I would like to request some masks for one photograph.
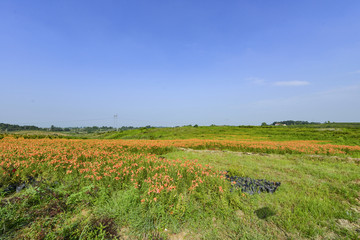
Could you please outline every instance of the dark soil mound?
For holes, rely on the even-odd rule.
[[[239,188],[244,192],[251,194],[259,193],[263,192],[270,193],[274,193],[281,184],[280,182],[274,182],[268,181],[264,179],[254,179],[247,177],[233,176],[229,176],[227,173],[225,176],[232,184],[233,188]]]

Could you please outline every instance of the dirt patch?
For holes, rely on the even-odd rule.
[[[244,155],[253,155],[266,156],[270,156],[270,154],[262,153],[243,152],[230,151],[226,150],[211,150],[207,149],[203,150],[199,150],[188,148],[177,148],[183,151],[191,152],[206,153],[233,153],[241,156]]]
[[[360,179],[355,179],[357,180],[352,181],[352,183],[360,185]]]
[[[322,160],[329,159],[339,161],[344,161],[352,163],[360,163],[360,158],[345,157],[333,156],[316,155],[305,155],[305,156],[316,159]]]
[[[53,217],[57,215],[58,214],[62,213],[66,210],[66,206],[65,202],[57,200],[51,200],[48,204],[40,209],[35,210],[31,211],[31,215],[37,217],[43,218],[44,217]]]
[[[345,219],[338,219],[337,222],[339,226],[348,230],[352,231],[356,229],[360,228],[360,226]]]
[[[351,209],[355,212],[360,214],[360,207],[352,207]]]
[[[330,232],[326,233],[326,234],[322,236],[318,236],[314,239],[319,240],[324,240],[324,239],[328,240],[332,240],[339,239],[338,235],[337,235],[333,232]]]
[[[207,149],[203,150],[199,150],[188,148],[177,148],[183,151],[189,152],[206,153],[232,153],[241,156],[247,155],[264,156],[278,156],[283,154],[272,154],[262,153],[244,152],[240,152],[224,150],[209,150]],[[315,155],[303,155],[310,158],[312,158],[322,160],[329,159],[333,160],[351,162],[355,163],[360,164],[360,158],[344,157],[335,156]]]
[[[244,212],[238,209],[238,210],[235,211],[235,215],[239,218],[242,218],[240,219],[244,218],[245,214]]]
[[[11,196],[9,197],[3,198],[0,202],[0,207],[4,207],[8,204],[10,203],[11,204],[15,204],[20,202],[25,198],[23,197],[15,196]]]
[[[170,234],[169,236],[169,240],[177,240],[192,239],[190,238],[192,237],[188,236],[188,232],[186,231],[181,232],[176,234]]]
[[[118,230],[117,232],[118,227],[115,222],[115,220],[116,219],[104,216],[103,216],[101,217],[95,218],[91,220],[91,227],[95,229],[97,229],[101,227],[106,234],[107,239],[108,238],[111,238],[120,237],[118,234]]]
[[[132,239],[128,236],[129,228],[127,227],[121,227],[118,231],[118,235],[120,235],[122,240],[127,240]]]

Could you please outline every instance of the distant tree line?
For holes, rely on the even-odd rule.
[[[0,132],[10,132],[28,130],[48,131],[57,132],[85,132],[90,133],[104,131],[114,131],[115,129],[116,128],[106,126],[98,127],[99,126],[85,127],[64,127],[66,128],[58,127],[53,125],[52,124],[50,128],[43,128],[35,126],[23,126],[12,124],[0,123]],[[129,126],[123,126],[119,128],[117,128],[117,130],[122,131],[134,129],[137,129],[137,127]],[[146,128],[150,128],[150,126],[146,126]]]
[[[129,126],[123,126],[119,128],[116,129],[113,127],[104,126],[100,127],[96,126],[88,127],[70,127],[66,128],[56,127],[52,125],[50,129],[50,131],[65,131],[80,132],[93,133],[97,132],[112,131],[119,130],[117,131],[122,131],[134,129],[137,129],[137,127]]]
[[[316,124],[320,124],[320,122],[316,122],[300,121],[289,120],[285,121],[280,121],[274,122],[270,125],[274,125],[274,126],[278,124],[293,125],[305,125]]]
[[[0,131],[6,132],[7,131],[13,131],[30,130],[42,130],[41,128],[34,126],[23,126],[10,124],[0,123]]]

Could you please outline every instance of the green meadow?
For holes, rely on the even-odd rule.
[[[280,141],[297,140],[317,140],[334,144],[351,145],[360,145],[360,125],[356,124],[343,125],[339,124],[336,128],[333,127],[337,125],[330,125],[324,124],[317,127],[281,126],[268,126],[264,127],[254,126],[202,126],[196,127],[192,126],[188,126],[169,128],[143,128],[118,132],[109,132],[96,135],[96,138],[113,139],[190,139],[194,138],[199,139],[208,139],[239,140],[243,139],[262,140]]]
[[[79,180],[75,175],[51,177],[51,171],[43,168],[41,173],[21,191],[5,192],[6,188],[13,183],[15,178],[3,178],[0,182],[0,239],[360,239],[360,159],[348,156],[314,155],[294,153],[274,154],[266,151],[253,153],[222,149],[166,148],[154,150],[150,148],[138,149],[130,146],[124,148],[126,154],[153,154],[155,159],[184,163],[195,162],[205,166],[211,166],[212,171],[220,173],[226,171],[233,175],[255,179],[264,179],[274,182],[281,182],[281,186],[273,193],[263,193],[250,194],[234,188],[229,181],[204,176],[204,184],[195,191],[188,191],[187,184],[191,184],[192,174],[185,175],[184,186],[171,193],[148,204],[142,204],[142,190],[135,188],[130,184],[119,184],[110,187],[110,183],[99,184],[95,182]],[[69,133],[51,135],[28,132],[18,132],[13,136],[24,141],[28,139],[36,143],[37,139],[50,138],[50,142],[60,138],[84,138],[81,143],[86,144],[94,139],[104,142],[130,139],[161,140],[192,139],[289,141],[290,140],[318,140],[320,144],[327,143],[354,146],[360,146],[360,128],[341,125],[314,127],[301,127],[203,126],[189,126],[169,128],[143,128],[125,131],[87,134],[79,136]],[[79,158],[82,161],[101,161],[91,156]],[[72,151],[74,147],[69,144],[64,153]],[[9,134],[4,134],[0,144],[4,143]],[[109,148],[101,148],[105,151],[113,151]]]

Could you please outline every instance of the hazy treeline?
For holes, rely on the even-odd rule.
[[[283,125],[285,124],[287,126],[300,127],[319,128],[360,128],[360,123],[358,122],[332,122],[328,121],[323,123],[316,122],[300,121],[286,120],[288,121],[282,121],[274,122],[270,125],[267,126],[275,126],[278,122],[278,124]],[[262,126],[266,126],[267,125],[263,123]]]
[[[22,126],[10,124],[0,123],[0,131],[13,131],[30,130],[45,130],[36,126]]]
[[[322,124],[319,122],[315,122],[301,121],[288,120],[284,121],[280,121],[274,122],[270,125],[282,124],[289,125],[302,125],[317,124]]]
[[[104,126],[100,127],[96,126],[88,127],[63,127],[65,128],[55,126],[53,125],[49,128],[43,128],[35,126],[30,125],[32,126],[27,125],[23,126],[12,124],[0,123],[0,131],[3,132],[8,132],[32,130],[42,131],[63,132],[85,132],[89,133],[103,131],[114,131],[115,129],[114,127]],[[128,126],[123,126],[119,128],[116,128],[121,131],[133,129],[135,129],[138,127]]]

